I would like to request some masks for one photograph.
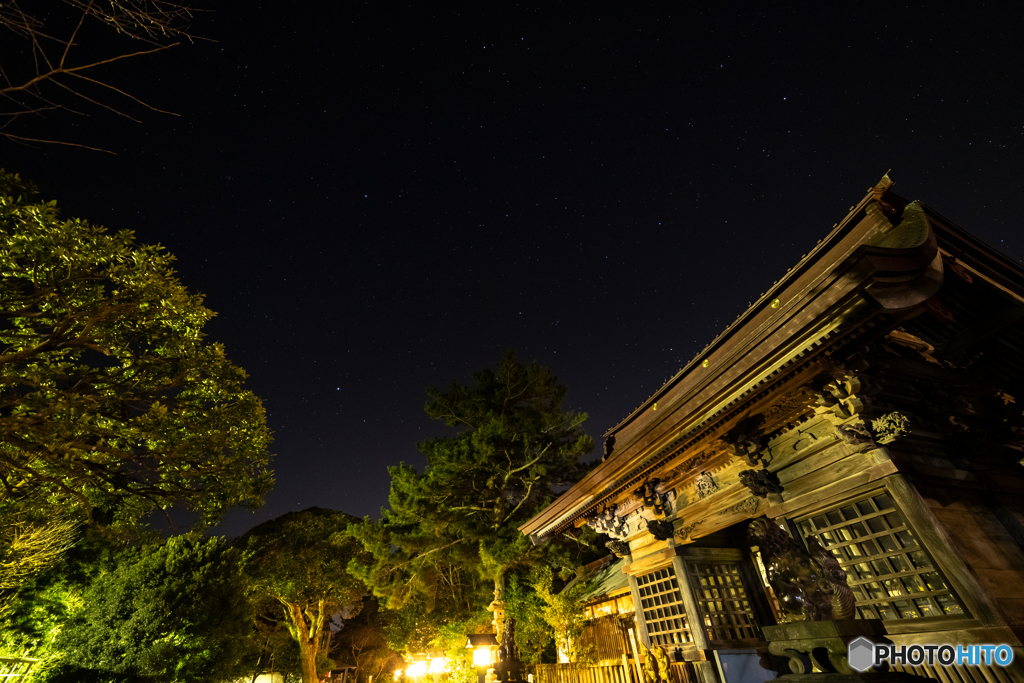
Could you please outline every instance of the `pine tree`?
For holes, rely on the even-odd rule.
[[[588,469],[579,459],[591,451],[594,443],[581,427],[587,415],[563,410],[567,390],[548,369],[536,363],[522,365],[512,352],[500,359],[496,369],[477,372],[472,387],[454,383],[445,391],[428,389],[427,414],[456,430],[455,434],[428,439],[419,445],[428,462],[423,474],[405,463],[389,469],[392,477],[389,505],[378,524],[368,519],[353,531],[373,557],[372,562],[355,562],[351,568],[391,610],[413,601],[448,619],[468,618],[489,602],[492,588],[499,597],[510,572],[523,571],[542,561],[567,566],[571,546],[553,543],[535,547],[517,528],[549,504],[560,492],[577,481]]]

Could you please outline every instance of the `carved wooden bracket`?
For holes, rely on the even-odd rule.
[[[749,489],[753,495],[762,498],[767,498],[768,494],[782,494],[783,488],[776,474],[767,470],[744,470],[739,473],[739,480],[741,484]]]
[[[671,513],[671,502],[669,493],[665,491],[659,478],[653,478],[644,483],[641,487],[634,491],[634,495],[638,496],[642,500],[645,507],[652,509],[657,516],[661,517]]]
[[[757,466],[760,460],[759,452],[762,446],[763,435],[761,430],[766,420],[763,415],[756,415],[743,420],[722,437],[722,441],[730,450],[733,456],[744,459],[750,466]]]

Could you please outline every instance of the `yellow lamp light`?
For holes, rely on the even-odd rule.
[[[491,661],[491,650],[489,646],[482,646],[474,649],[473,656],[473,662],[475,667],[486,667],[490,665]]]
[[[403,669],[396,669],[394,673],[394,678],[396,681],[401,677]]]
[[[427,661],[417,661],[407,666],[407,676],[418,677],[424,675],[427,671]]]
[[[473,665],[479,669],[488,668],[492,662],[492,648],[497,647],[498,643],[494,634],[469,634],[466,649],[473,649]]]
[[[443,673],[447,667],[447,662],[446,658],[442,657],[436,657],[431,659],[429,671],[436,674]]]

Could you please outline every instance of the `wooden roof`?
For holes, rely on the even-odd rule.
[[[917,308],[937,292],[944,277],[943,255],[957,254],[955,260],[1008,292],[1024,293],[1024,273],[1019,266],[950,223],[920,202],[909,202],[891,193],[892,182],[886,175],[817,245],[715,339],[628,416],[605,434],[614,445],[605,460],[551,505],[519,528],[536,542],[571,525],[624,490],[637,484],[667,458],[720,435],[754,410],[759,397],[799,382],[800,361],[857,334],[880,313],[895,315]]]

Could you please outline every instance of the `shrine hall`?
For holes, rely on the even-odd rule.
[[[519,530],[537,544],[587,525],[608,536],[609,557],[590,573],[594,589],[584,604],[601,667],[618,667],[611,680],[642,682],[649,651],[667,657],[675,683],[744,683],[775,678],[770,662],[791,659],[790,672],[829,670],[821,649],[800,653],[799,638],[825,643],[839,675],[851,673],[833,647],[859,628],[891,644],[1004,643],[1014,648],[1012,665],[895,665],[893,670],[950,683],[1024,683],[1024,350],[1024,269],[921,202],[896,195],[887,175],[751,306],[651,396],[605,434],[604,458],[593,470]],[[812,555],[815,547],[827,550],[817,567],[834,560],[849,585],[828,627],[785,609],[794,597],[771,586],[767,538]]]

